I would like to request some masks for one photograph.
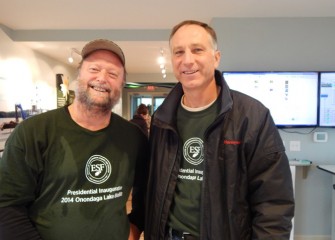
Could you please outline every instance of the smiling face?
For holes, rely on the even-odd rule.
[[[78,81],[78,87],[76,97],[80,103],[84,104],[89,108],[98,108],[104,111],[110,111],[119,100],[124,82],[125,74],[124,67],[118,57],[110,51],[103,50],[99,50],[92,53],[84,59],[79,70]]]
[[[184,91],[196,89],[204,89],[214,81],[215,83],[214,73],[219,64],[220,58],[220,53],[215,49],[215,45],[209,33],[201,26],[193,24],[189,24],[180,27],[170,39],[170,47],[172,55],[172,59],[173,70],[176,78],[180,81],[183,86]]]

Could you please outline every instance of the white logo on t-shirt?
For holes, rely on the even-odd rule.
[[[85,171],[86,178],[91,182],[96,184],[100,184],[104,182],[110,177],[112,170],[112,168],[110,162],[104,157],[100,155],[92,155],[86,164]]]
[[[203,151],[203,143],[202,139],[198,138],[190,138],[184,143],[183,152],[184,157],[186,161],[193,165],[198,165],[204,160]]]

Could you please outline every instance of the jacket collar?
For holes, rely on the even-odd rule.
[[[159,123],[159,122],[166,123],[170,125],[175,124],[176,112],[183,94],[183,91],[181,83],[177,83],[175,87],[173,88],[160,106],[154,114],[154,122]],[[233,102],[230,94],[230,90],[220,71],[215,70],[215,79],[217,85],[221,86],[221,90],[220,93],[219,98],[221,98],[221,106],[220,115],[228,111],[232,106]]]

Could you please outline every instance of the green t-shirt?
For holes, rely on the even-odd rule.
[[[183,143],[183,156],[180,165],[174,199],[169,216],[169,226],[174,229],[190,233],[195,236],[199,236],[200,216],[200,211],[201,193],[204,165],[204,135],[206,130],[213,121],[217,115],[217,102],[216,102],[204,110],[195,112],[187,111],[180,104],[177,114],[177,125],[178,131]]]
[[[0,164],[0,207],[19,205],[27,206],[30,218],[44,240],[101,239],[128,239],[129,225],[126,209],[126,202],[133,184],[136,162],[143,160],[147,143],[145,137],[138,128],[116,114],[112,114],[109,126],[99,131],[90,131],[79,126],[71,118],[66,108],[59,108],[27,119],[18,125],[8,139]]]

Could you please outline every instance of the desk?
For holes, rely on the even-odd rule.
[[[291,159],[293,160],[289,160],[289,163],[292,177],[293,189],[295,193],[295,183],[296,171],[296,167],[304,167],[302,168],[303,174],[303,178],[305,178],[307,177],[307,173],[308,169],[312,164],[312,162],[308,160],[303,160]],[[290,240],[293,240],[294,238],[294,217],[292,220],[292,228],[291,233]]]
[[[1,138],[0,140],[0,159],[2,157],[2,153],[4,150],[5,140],[4,142]]]
[[[333,187],[332,196],[332,220],[331,225],[332,223],[331,230],[331,240],[335,240],[335,165],[318,165],[317,168],[326,172],[330,174],[332,174],[333,178],[333,184],[332,189]]]
[[[291,159],[293,160],[289,160],[289,164],[291,167],[292,170],[292,166],[301,167],[303,167],[303,178],[306,178],[307,177],[307,173],[309,168],[312,164],[313,163],[309,160],[303,160]]]
[[[2,153],[4,150],[5,140],[4,142],[1,138],[0,140],[0,159],[2,157]]]
[[[11,133],[12,129],[4,129],[0,131],[0,158],[1,156],[1,155],[4,149],[5,145],[5,143],[7,139]]]
[[[3,151],[4,149],[5,144],[6,140],[7,139],[0,138],[0,151]]]

